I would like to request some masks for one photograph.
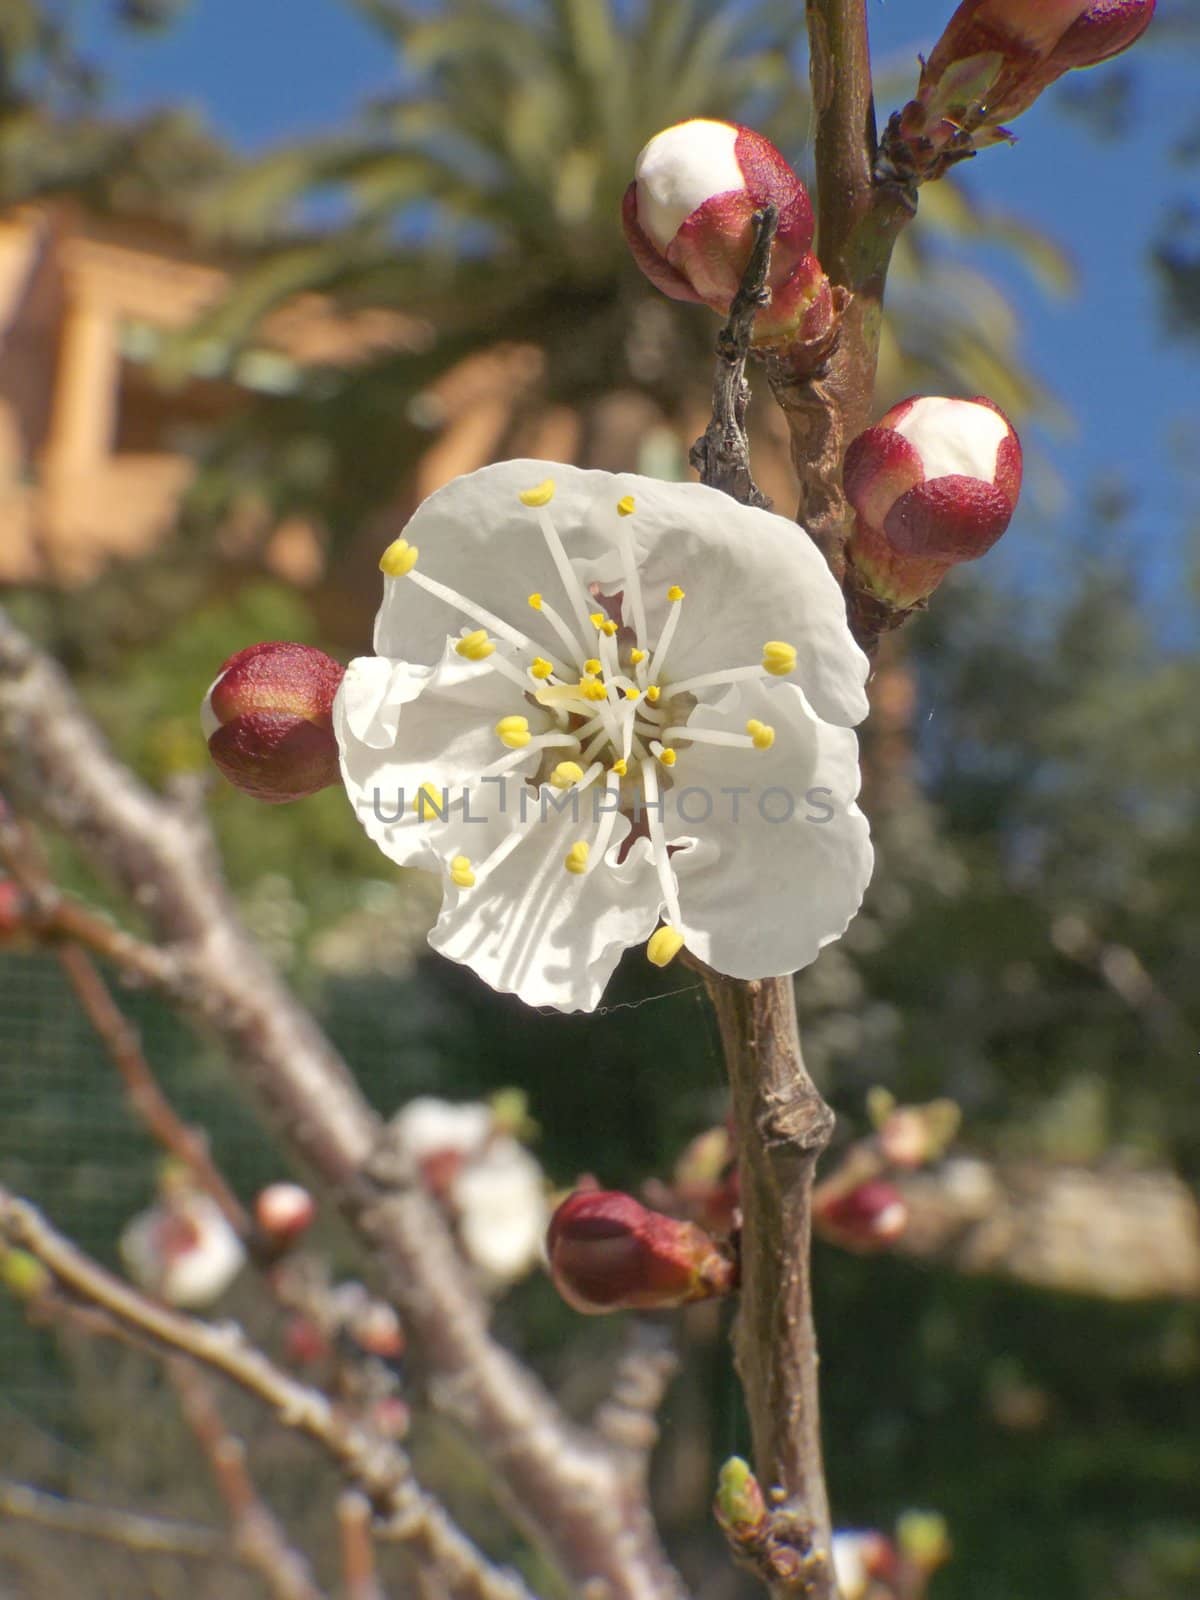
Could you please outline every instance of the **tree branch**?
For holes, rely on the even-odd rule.
[[[831,1525],[820,1442],[817,1358],[810,1289],[811,1191],[816,1160],[832,1133],[833,1119],[803,1066],[791,977],[749,983],[724,977],[694,962],[703,973],[719,1026],[733,1096],[742,1208],[740,1308],[735,1332],[735,1355],[749,1411],[757,1473],[771,1499],[770,1542],[773,1594],[835,1600],[838,1591],[831,1556]],[[749,345],[758,275],[767,269],[761,253],[770,222],[764,219],[753,256],[719,344],[713,420],[702,444],[715,434],[722,440],[740,395],[726,377],[727,352]],[[730,474],[719,452],[698,450],[702,479],[739,498],[753,485],[747,456]]]
[[[323,1394],[291,1377],[250,1344],[235,1325],[213,1325],[158,1305],[107,1271],[58,1233],[32,1205],[0,1187],[0,1238],[38,1258],[63,1287],[128,1330],[168,1352],[187,1357],[239,1386],[271,1409],[283,1424],[317,1443],[361,1490],[381,1519],[386,1535],[406,1543],[417,1557],[444,1571],[458,1593],[473,1600],[533,1600],[518,1578],[492,1566],[416,1483],[406,1456],[398,1448],[343,1418]]]
[[[241,1560],[260,1575],[273,1600],[325,1600],[304,1557],[291,1543],[281,1524],[259,1494],[246,1464],[244,1445],[226,1428],[210,1384],[202,1372],[186,1360],[174,1359],[167,1363],[168,1374],[178,1396],[183,1415],[207,1462],[229,1516],[235,1551]]]
[[[141,1554],[163,1554],[179,1557],[237,1561],[224,1534],[217,1530],[61,1497],[24,1484],[0,1479],[0,1518],[5,1516],[57,1532],[97,1539]]]
[[[338,1194],[347,1218],[374,1253],[444,1408],[470,1431],[522,1522],[578,1583],[603,1579],[614,1600],[673,1600],[682,1590],[661,1549],[642,1487],[623,1456],[570,1426],[536,1378],[490,1337],[487,1308],[463,1264],[444,1221],[403,1151],[391,1151],[381,1164],[371,1161],[383,1131],[342,1059],[251,943],[225,891],[210,842],[193,817],[147,791],[113,758],[82,711],[62,673],[0,613],[0,769],[28,813],[43,816],[85,848],[144,912],[168,947],[156,977],[163,990],[220,1038],[288,1142]]]
[[[844,571],[843,549],[849,530],[849,515],[842,488],[842,463],[847,445],[870,423],[887,270],[896,238],[914,214],[912,195],[901,186],[875,178],[876,133],[865,0],[807,0],[811,79],[816,120],[816,166],[819,225],[817,252],[834,288],[840,319],[839,339],[827,361],[816,371],[798,370],[784,358],[767,365],[773,391],[788,420],[794,464],[800,479],[799,520],[817,544],[840,581]]]
[[[755,1469],[771,1508],[770,1542],[780,1575],[772,1593],[834,1600],[838,1592],[831,1559],[831,1526],[820,1439],[818,1365],[811,1296],[811,1195],[815,1165],[833,1130],[833,1118],[803,1065],[791,978],[744,982],[705,972],[731,1081],[739,1165],[742,1216],[740,1305],[735,1332],[735,1353],[751,1423]],[[790,1550],[793,1561],[779,1560]]]
[[[341,1600],[383,1600],[383,1593],[377,1578],[369,1502],[356,1491],[345,1491],[339,1498],[337,1508],[341,1555],[342,1575]]]

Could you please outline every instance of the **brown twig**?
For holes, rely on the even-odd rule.
[[[212,1159],[206,1138],[182,1121],[161,1089],[143,1051],[138,1032],[116,1004],[93,960],[78,944],[71,943],[58,948],[56,955],[80,1006],[108,1052],[111,1061],[121,1079],[131,1108],[163,1148],[185,1165],[198,1186],[212,1198],[234,1230],[244,1239],[253,1235],[252,1220]]]
[[[167,1362],[167,1372],[179,1398],[182,1413],[209,1466],[215,1484],[229,1515],[235,1552],[244,1563],[258,1573],[273,1600],[325,1600],[305,1557],[291,1544],[284,1529],[260,1495],[247,1468],[244,1446],[226,1427],[210,1384],[203,1373],[189,1362],[176,1358]]]
[[[832,1131],[833,1119],[803,1065],[791,978],[746,982],[727,978],[701,967],[717,1018],[732,1089],[742,1198],[741,1295],[735,1338],[736,1359],[749,1411],[758,1475],[772,1494],[771,1545],[780,1555],[772,1592],[833,1600],[838,1592],[831,1557],[831,1526],[820,1441],[816,1343],[812,1317],[810,1276],[811,1190],[815,1164]],[[730,473],[716,451],[698,453],[702,479],[738,498],[752,479],[747,458]],[[728,387],[724,350],[720,345],[713,408],[722,407],[705,435],[725,439],[730,407],[736,408],[738,391]],[[751,259],[735,307],[752,303],[761,260]],[[750,324],[732,317],[722,336],[722,346],[748,338]]]
[[[842,463],[847,445],[870,422],[887,270],[896,240],[915,212],[912,193],[875,175],[876,135],[865,0],[807,0],[811,79],[816,120],[816,165],[819,224],[817,252],[834,288],[840,323],[837,343],[821,371],[798,371],[785,360],[771,363],[769,372],[775,397],[787,417],[800,487],[798,518],[822,551],[839,581],[845,573],[844,546],[851,527],[842,485]]]
[[[164,1554],[177,1557],[238,1561],[222,1531],[58,1496],[25,1484],[0,1479],[0,1515],[55,1531],[99,1540],[142,1554]]]
[[[679,1369],[679,1361],[669,1337],[658,1325],[643,1321],[635,1321],[630,1331],[628,1344],[617,1365],[610,1394],[596,1412],[594,1422],[597,1431],[618,1448],[629,1453],[645,1472],[659,1435],[657,1416],[667,1390]]]
[[[673,1600],[682,1590],[661,1548],[642,1487],[623,1456],[570,1426],[537,1379],[491,1337],[487,1307],[456,1250],[445,1222],[403,1152],[390,1153],[386,1184],[368,1170],[383,1131],[344,1062],[253,946],[223,888],[214,850],[195,819],[143,788],[111,755],[81,710],[63,675],[0,613],[0,767],[27,809],[66,831],[141,907],[168,948],[157,979],[167,993],[220,1038],[291,1147],[339,1192],[347,1217],[371,1249],[446,1410],[469,1429],[522,1522],[578,1584],[603,1580],[614,1600]]]
[[[36,1257],[68,1291],[166,1352],[184,1356],[225,1377],[269,1407],[284,1425],[316,1442],[367,1497],[388,1535],[405,1543],[416,1557],[450,1576],[456,1593],[474,1600],[531,1600],[530,1593],[516,1577],[493,1566],[464,1536],[441,1509],[420,1490],[404,1453],[341,1416],[323,1394],[289,1376],[249,1343],[237,1326],[214,1326],[156,1304],[101,1267],[56,1231],[32,1205],[0,1187],[0,1238]]]
[[[127,974],[154,985],[168,984],[177,977],[171,955],[123,932],[107,919],[59,891],[50,879],[28,833],[0,795],[0,861],[28,899],[27,931],[37,938],[51,944],[64,940],[76,941]]]
[[[703,435],[693,445],[688,459],[703,483],[726,493],[743,504],[770,509],[770,501],[756,485],[750,469],[748,436],[745,421],[750,399],[750,388],[745,376],[755,317],[769,297],[767,284],[772,248],[778,224],[778,209],[771,204],[753,216],[756,240],[727,321],[718,336],[711,419]]]
[[[342,1575],[341,1600],[385,1600],[377,1577],[374,1545],[371,1528],[371,1513],[369,1504],[362,1495],[353,1491],[346,1491],[339,1497],[337,1509],[340,1542]]]
[[[706,973],[731,1082],[739,1164],[742,1214],[740,1304],[735,1333],[735,1353],[749,1413],[757,1475],[769,1498],[772,1549],[794,1553],[794,1561],[782,1563],[771,1587],[774,1594],[834,1600],[838,1592],[831,1557],[831,1526],[820,1439],[818,1361],[811,1300],[811,1192],[815,1165],[833,1130],[833,1117],[805,1069],[800,1046],[791,978],[744,982]]]

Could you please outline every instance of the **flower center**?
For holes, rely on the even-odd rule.
[[[703,692],[743,682],[786,677],[796,668],[797,651],[784,641],[767,641],[760,662],[675,679],[668,667],[687,594],[675,584],[665,594],[669,608],[657,638],[652,639],[630,526],[637,509],[633,495],[625,495],[611,508],[609,529],[620,555],[622,588],[613,594],[588,593],[572,565],[550,511],[556,485],[549,479],[518,495],[539,526],[562,592],[551,599],[537,591],[527,598],[536,622],[536,638],[419,570],[419,550],[400,537],[385,551],[379,566],[388,579],[409,581],[455,609],[466,621],[454,648],[466,660],[485,664],[513,684],[513,711],[493,724],[498,745],[505,750],[477,779],[496,777],[523,764],[531,753],[541,753],[529,783],[579,795],[597,785],[590,818],[582,811],[581,835],[564,855],[564,873],[581,878],[603,868],[618,816],[625,816],[650,845],[668,919],[646,946],[649,960],[665,966],[683,945],[677,886],[664,827],[662,797],[680,760],[692,746],[704,744],[758,751],[771,749],[775,736],[772,726],[751,718],[743,733],[696,727],[689,722]],[[485,860],[475,864],[463,853],[451,857],[449,882],[464,893],[475,887],[515,849],[524,834],[515,827]],[[456,802],[438,805],[435,786],[425,783],[413,804],[413,820],[446,819]],[[532,732],[527,714],[534,705],[549,713],[553,726],[541,733]]]

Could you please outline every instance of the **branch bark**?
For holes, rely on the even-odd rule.
[[[164,1554],[176,1557],[237,1561],[223,1532],[194,1524],[184,1523],[59,1496],[22,1483],[0,1480],[0,1515],[58,1532],[92,1538],[141,1554]]]
[[[833,1130],[833,1117],[806,1071],[802,1057],[791,977],[744,983],[701,968],[718,1021],[733,1098],[742,1205],[740,1306],[735,1333],[735,1354],[751,1423],[756,1470],[770,1501],[770,1563],[762,1568],[773,1595],[836,1600],[837,1585],[832,1563],[832,1532],[820,1441],[818,1361],[810,1295],[811,1195],[815,1165]],[[715,437],[726,447],[721,451],[698,448],[693,457],[704,481],[741,499],[753,487],[745,432],[740,426],[746,403],[739,382],[751,339],[753,316],[746,314],[769,266],[769,218],[765,218],[739,294],[719,340],[713,419],[701,445]]]
[[[472,1433],[522,1523],[578,1584],[602,1580],[613,1600],[672,1600],[683,1591],[661,1548],[642,1486],[623,1458],[596,1438],[571,1427],[537,1379],[490,1336],[487,1309],[454,1246],[445,1222],[400,1151],[373,1164],[382,1129],[341,1057],[253,946],[227,896],[210,841],[193,817],[145,789],[116,761],[82,711],[60,669],[45,657],[0,613],[0,771],[29,814],[41,816],[76,840],[141,909],[168,947],[156,977],[161,988],[222,1041],[285,1139],[338,1194],[344,1213],[373,1253],[432,1380],[435,1398]]]
[[[870,422],[886,275],[895,241],[914,213],[913,195],[899,184],[880,180],[875,173],[877,145],[865,0],[807,0],[811,82],[816,116],[817,252],[841,302],[840,334],[833,352],[818,372],[797,371],[784,359],[767,367],[774,394],[789,423],[793,460],[801,483],[798,518],[822,551],[839,581],[844,573],[844,548],[850,520],[840,478],[845,448]]]
[[[180,1358],[168,1362],[168,1374],[177,1393],[185,1420],[208,1463],[213,1478],[228,1513],[235,1551],[243,1562],[258,1573],[273,1600],[325,1600],[305,1557],[291,1544],[281,1524],[259,1494],[246,1463],[244,1445],[227,1429],[208,1380],[194,1365]]]
[[[811,1298],[811,1194],[816,1163],[832,1132],[834,1120],[803,1065],[791,978],[743,982],[706,972],[706,981],[719,1025],[732,1091],[739,1164],[742,1214],[740,1306],[735,1331],[735,1355],[751,1422],[755,1469],[771,1510],[771,1543],[776,1551],[795,1553],[771,1587],[774,1594],[834,1600],[838,1591],[831,1558],[831,1525],[820,1438],[818,1359]]]
[[[56,1231],[32,1205],[0,1187],[0,1239],[35,1256],[64,1288],[120,1326],[166,1352],[185,1357],[226,1378],[273,1410],[282,1423],[316,1442],[366,1495],[388,1535],[407,1543],[416,1557],[445,1573],[464,1600],[533,1600],[520,1579],[492,1566],[416,1483],[404,1452],[342,1417],[321,1392],[294,1379],[250,1344],[235,1325],[213,1325],[157,1304],[108,1272]]]

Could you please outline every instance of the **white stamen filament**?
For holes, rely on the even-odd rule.
[[[519,649],[537,653],[534,645],[529,637],[494,614],[445,585],[421,572],[417,566],[407,574],[405,581],[415,584],[436,598],[441,600],[491,633],[503,638]],[[556,671],[560,669],[555,662]]]
[[[745,681],[760,681],[771,676],[761,665],[754,665],[703,674],[671,684],[670,689],[672,695],[720,686],[722,687]]]
[[[607,806],[601,816],[595,839],[592,844],[589,857],[588,870],[589,875],[602,862],[612,836],[619,815],[620,785],[620,777],[610,777],[606,787]]]
[[[699,728],[695,728],[688,725],[674,725],[663,730],[660,735],[665,744],[680,738],[696,743],[734,748],[755,748],[754,741],[749,735]]]
[[[641,773],[646,806],[645,810],[653,857],[667,911],[667,920],[672,926],[680,927],[682,922],[677,892],[668,852],[663,821],[658,809],[659,791],[657,773],[653,762],[648,761],[642,764]]]
[[[479,778],[499,776],[520,765],[523,760],[531,754],[543,749],[554,747],[568,747],[578,750],[579,741],[574,735],[563,733],[547,733],[533,738],[524,746],[499,759],[480,772]]]
[[[553,606],[541,598],[540,603],[535,609],[545,617],[563,645],[577,669],[581,669],[587,654],[576,635],[572,631],[560,614]],[[570,677],[569,673],[555,673],[561,677]]]
[[[676,631],[683,600],[671,601],[671,607],[647,669],[647,677],[651,682],[656,681]]]
[[[591,608],[579,579],[571,565],[549,511],[543,507],[538,507],[536,514],[548,548],[566,593],[576,613],[576,619],[581,629],[581,636],[586,639],[590,631],[589,613]]]
[[[648,639],[648,632],[644,601],[628,517],[617,514],[617,534],[623,570],[624,592],[629,601],[635,637],[639,645]]]

